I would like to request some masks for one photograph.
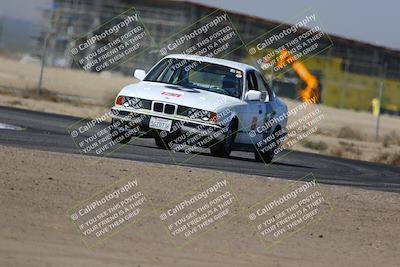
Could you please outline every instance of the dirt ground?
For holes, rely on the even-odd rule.
[[[107,72],[99,74],[85,72],[81,70],[76,70],[51,67],[45,67],[43,75],[42,89],[64,96],[79,96],[83,100],[98,103],[110,98],[110,94],[115,94],[124,86],[137,80],[132,77],[125,77],[115,73]],[[0,89],[11,91],[22,91],[30,90],[34,91],[37,89],[40,75],[40,64],[36,63],[23,63],[23,60],[18,60],[6,58],[0,58]]]
[[[239,200],[245,208],[286,187],[291,182],[281,179],[273,179],[172,166],[111,159],[100,159],[88,157],[83,160],[81,156],[12,148],[1,146],[0,151],[0,213],[0,266],[192,266],[398,266],[400,259],[400,219],[399,212],[400,194],[380,192],[344,187],[320,185],[332,208],[327,215],[314,223],[306,225],[303,229],[272,247],[266,248],[260,240],[245,215],[235,209],[236,217],[224,224],[213,226],[209,231],[182,248],[176,248],[167,233],[156,212],[147,214],[143,219],[112,236],[102,245],[93,249],[86,248],[77,229],[69,218],[69,210],[74,206],[121,179],[135,177],[144,185],[148,197],[154,207],[163,208],[172,200],[214,177],[225,176]]]

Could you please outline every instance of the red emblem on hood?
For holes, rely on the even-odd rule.
[[[166,93],[165,91],[161,93],[161,95],[174,97],[178,98],[182,96],[182,95],[177,93],[167,92]]]

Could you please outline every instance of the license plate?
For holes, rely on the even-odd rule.
[[[150,120],[149,127],[155,129],[167,131],[169,132],[171,128],[172,124],[172,120],[164,119],[163,118],[151,117]]]

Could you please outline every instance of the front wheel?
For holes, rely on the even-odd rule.
[[[155,137],[155,143],[159,148],[167,150],[171,150],[172,148],[172,138],[169,138],[168,135],[165,137],[161,137],[159,132],[157,137]]]
[[[259,151],[255,151],[255,160],[259,162],[270,163],[271,163],[275,154],[274,154],[273,150],[268,150],[270,151],[263,152]]]
[[[267,143],[262,149],[258,150],[256,148],[255,155],[255,160],[259,162],[270,163],[271,163],[275,155],[274,149],[278,148],[278,144],[274,137],[274,139]],[[277,132],[279,131],[279,128],[278,128],[274,131],[273,136],[277,136]]]
[[[234,142],[236,135],[237,123],[234,121],[230,123],[226,132],[226,136],[223,141],[221,141],[210,147],[211,154],[214,156],[219,157],[225,157],[223,158],[229,157],[230,154],[232,150],[232,146]]]

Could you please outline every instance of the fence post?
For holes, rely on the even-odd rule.
[[[376,133],[375,140],[378,141],[379,137],[379,132],[380,120],[382,105],[382,99],[384,87],[384,83],[386,75],[386,68],[387,66],[385,61],[381,69],[381,73],[380,77],[381,77],[379,85],[378,100],[378,114],[376,124]]]

